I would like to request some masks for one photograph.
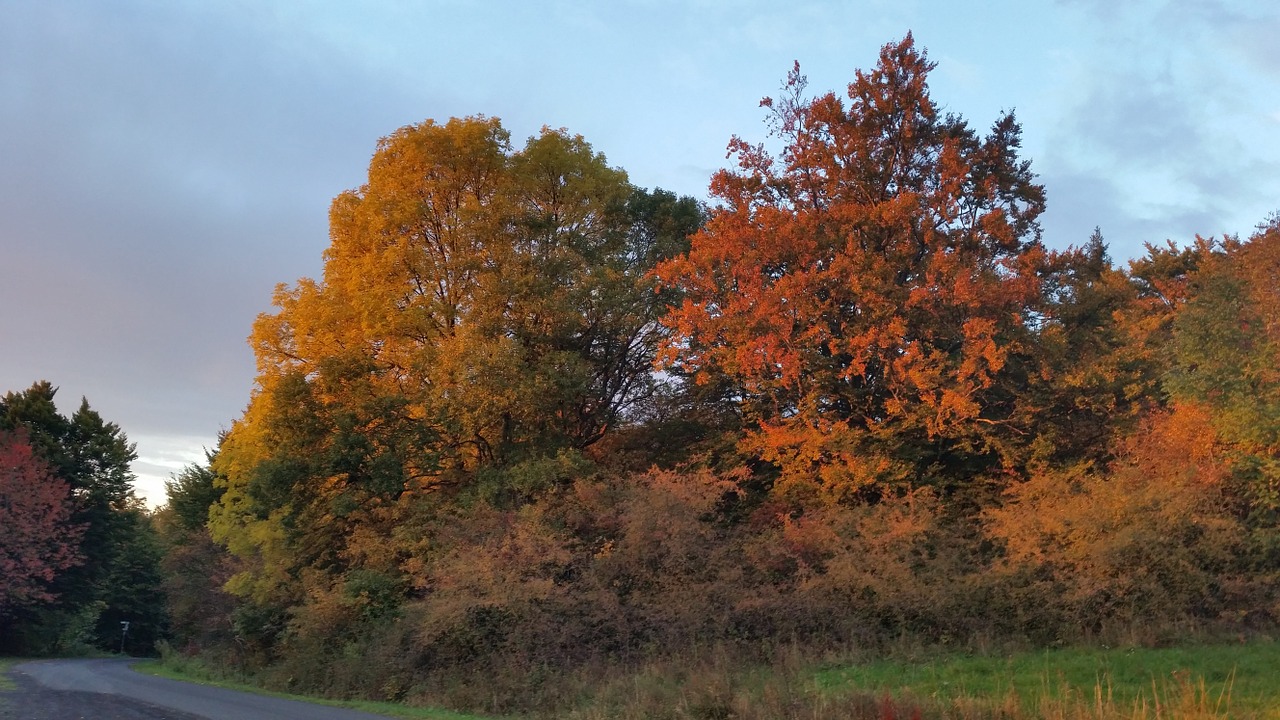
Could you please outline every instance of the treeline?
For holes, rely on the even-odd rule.
[[[165,549],[142,502],[133,493],[130,463],[136,459],[135,448],[118,425],[106,421],[84,401],[70,417],[59,413],[53,400],[57,389],[48,382],[37,382],[23,392],[7,392],[0,400],[0,655],[63,655],[106,650],[142,654],[154,654],[156,642],[168,634],[160,565]]]
[[[252,334],[260,369],[251,403],[206,468],[191,469],[170,496],[186,534],[168,558],[178,647],[289,689],[394,698],[435,697],[486,709],[557,708],[554,679],[582,669],[689,656],[716,646],[758,658],[785,644],[821,651],[904,638],[948,644],[983,637],[1047,644],[1133,632],[1152,642],[1194,628],[1238,632],[1276,621],[1277,494],[1280,224],[1271,221],[1250,238],[1151,247],[1125,270],[1112,264],[1100,234],[1065,252],[1046,248],[1037,221],[1046,197],[1019,151],[1019,125],[1007,114],[981,134],[928,96],[929,60],[908,39],[885,47],[874,70],[858,73],[845,95],[808,96],[798,67],[767,107],[773,139],[764,146],[733,140],[734,166],[711,179],[713,206],[633,187],[581,138],[549,128],[517,149],[497,120],[479,117],[408,126],[380,142],[365,185],[335,199],[323,279],[281,289]]]
[[[857,73],[846,94],[809,95],[798,66],[767,108],[770,142],[731,141],[732,166],[711,178],[712,205],[633,186],[581,137],[548,128],[518,147],[495,118],[476,117],[408,126],[379,142],[365,185],[333,201],[323,278],[281,288],[251,335],[259,372],[249,405],[205,465],[189,468],[169,485],[170,505],[155,518],[167,548],[163,564],[174,650],[283,689],[395,699],[443,699],[460,708],[565,710],[575,699],[556,684],[573,675],[718,652],[763,659],[784,646],[816,657],[839,648],[987,640],[1048,644],[1117,636],[1157,643],[1193,631],[1244,633],[1276,623],[1280,493],[1280,220],[1266,221],[1252,237],[1151,246],[1125,269],[1112,263],[1100,233],[1063,252],[1045,247],[1038,222],[1046,196],[1019,150],[1019,124],[1006,114],[981,133],[931,100],[927,80],[933,65],[910,38],[885,46],[874,69]]]

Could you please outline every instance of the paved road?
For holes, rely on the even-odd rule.
[[[283,720],[379,720],[386,717],[356,711],[264,696],[145,675],[131,671],[128,659],[37,660],[17,665],[11,670],[19,689],[12,693],[0,693],[0,717],[16,720],[69,720],[77,718],[92,718],[96,720]]]

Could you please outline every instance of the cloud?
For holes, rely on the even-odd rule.
[[[1141,242],[1188,241],[1196,234],[1247,233],[1280,196],[1280,148],[1265,142],[1269,98],[1280,96],[1280,84],[1275,75],[1259,76],[1254,65],[1267,60],[1246,49],[1259,21],[1216,2],[1182,3],[1147,2],[1143,3],[1076,3],[1083,31],[1094,35],[1088,49],[1072,59],[1079,65],[1064,93],[1074,98],[1051,131],[1043,163],[1051,208],[1045,226],[1061,225],[1073,234],[1090,221],[1073,217],[1096,206],[1106,213],[1095,222],[1116,225],[1128,248],[1141,248]],[[1065,203],[1071,210],[1056,212],[1053,203]],[[1197,53],[1196,48],[1213,48],[1212,54]]]
[[[165,483],[190,465],[204,465],[208,459],[204,450],[210,443],[205,436],[171,435],[140,435],[129,439],[139,447],[139,458],[130,466],[137,478],[135,490],[150,506],[154,507],[165,503]]]
[[[13,7],[0,31],[0,217],[5,218],[0,237],[0,303],[24,309],[0,317],[6,351],[0,359],[0,382],[17,389],[39,378],[105,390],[89,391],[91,403],[118,405],[121,413],[106,416],[140,432],[214,433],[241,411],[248,394],[253,362],[244,340],[256,313],[266,310],[275,283],[318,272],[329,198],[357,182],[379,131],[370,128],[382,116],[361,107],[403,108],[404,95],[340,65],[314,66],[279,26],[248,24],[235,14],[179,5],[33,3]]]
[[[69,0],[4,4],[0,23],[0,393],[49,378],[69,402],[83,396],[138,441],[149,476],[168,468],[159,439],[178,436],[195,447],[212,443],[248,402],[255,366],[245,339],[276,283],[320,274],[330,198],[361,183],[376,139],[410,122],[478,113],[500,116],[518,142],[545,123],[581,133],[637,183],[702,196],[732,134],[762,140],[765,131],[756,101],[774,89],[797,58],[818,91],[841,90],[857,68],[874,64],[877,49],[910,29],[942,64],[932,79],[937,100],[983,127],[1001,107],[1016,106],[1027,127],[1027,150],[1050,193],[1045,236],[1052,244],[1081,243],[1098,223],[1112,242],[1139,249],[1142,241],[1248,229],[1273,209],[1280,192],[1280,149],[1275,142],[1280,71],[1275,7],[1218,2],[1069,2],[1046,14],[1034,4],[1006,0],[979,14],[952,3],[729,3],[716,0],[530,4],[450,2],[375,4],[220,3]]]

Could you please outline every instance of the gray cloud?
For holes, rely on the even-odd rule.
[[[1078,241],[1084,229],[1099,223],[1120,257],[1142,252],[1142,242],[1189,241],[1197,234],[1245,234],[1270,211],[1280,193],[1280,148],[1264,140],[1278,128],[1268,128],[1268,98],[1280,97],[1278,76],[1257,71],[1274,60],[1273,46],[1258,43],[1263,34],[1280,30],[1277,10],[1260,6],[1243,13],[1239,6],[1206,0],[1201,2],[1071,3],[1080,12],[1081,29],[1093,37],[1077,57],[1075,100],[1050,131],[1043,164],[1051,204],[1045,223]]]
[[[4,313],[3,336],[41,339],[5,353],[2,378],[12,386],[75,364],[143,391],[190,395],[189,380],[207,381],[216,392],[204,407],[183,402],[119,419],[143,431],[211,432],[210,422],[229,422],[245,400],[244,376],[251,360],[243,341],[254,314],[265,309],[273,284],[318,270],[328,198],[359,180],[356,173],[378,133],[352,108],[375,101],[393,106],[396,95],[370,79],[305,65],[267,38],[224,17],[137,6],[125,12],[99,4],[45,6],[32,3],[15,8],[23,15],[3,24],[0,46],[6,48],[0,82],[6,112],[0,115],[2,245],[6,261],[0,268],[6,300],[23,303],[23,313]]]
[[[545,123],[582,133],[637,183],[701,196],[731,134],[763,139],[759,98],[774,91],[795,58],[800,60],[816,91],[842,90],[856,68],[870,66],[880,45],[910,29],[943,65],[933,79],[936,99],[985,128],[1000,107],[1016,106],[1027,127],[1027,149],[1050,192],[1045,235],[1056,244],[1080,243],[1100,224],[1121,258],[1145,241],[1249,229],[1280,196],[1280,150],[1255,147],[1280,129],[1275,11],[1214,2],[1067,5],[1046,14],[1014,0],[996,4],[987,18],[949,3],[726,2],[502,3],[435,2],[375,5],[123,0],[116,2],[19,0],[0,5],[0,393],[46,378],[61,386],[65,410],[82,396],[139,442],[139,471],[153,485],[243,411],[255,369],[245,338],[276,284],[320,273],[329,200],[340,191],[360,184],[376,139],[409,122],[478,113],[501,116],[518,143]]]
[[[82,395],[139,442],[143,458],[156,456],[163,437],[202,438],[206,445],[239,414],[248,398],[254,363],[245,338],[276,283],[318,272],[329,198],[357,183],[375,139],[399,123],[367,108],[403,115],[407,96],[338,62],[319,66],[279,40],[281,27],[253,27],[231,13],[216,14],[193,5],[89,3],[9,4],[0,23],[0,310],[0,390],[20,390],[39,378],[60,384],[60,405],[70,411]],[[154,496],[165,466],[140,462],[135,468]],[[340,55],[313,40],[302,41],[311,53]]]

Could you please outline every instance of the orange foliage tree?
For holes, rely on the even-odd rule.
[[[1068,633],[1112,627],[1132,627],[1149,620],[1217,619],[1244,608],[1261,613],[1275,613],[1275,602],[1258,602],[1272,593],[1262,578],[1248,579],[1239,558],[1245,547],[1245,530],[1234,510],[1229,491],[1229,461],[1226,448],[1212,428],[1212,415],[1202,406],[1182,405],[1149,416],[1132,435],[1117,443],[1115,459],[1105,467],[1075,467],[1041,472],[1007,490],[1005,505],[986,511],[987,532],[1004,550],[1004,558],[996,565],[997,577],[1011,573],[1027,591],[1013,609],[1029,631]]]
[[[663,356],[673,366],[709,378],[727,375],[739,389],[744,409],[755,427],[746,444],[782,470],[782,486],[808,497],[844,498],[871,486],[923,484],[1000,468],[1006,445],[1020,441],[1010,423],[1016,403],[1015,389],[1042,297],[1039,273],[1045,256],[1036,219],[1044,207],[1044,191],[1018,153],[1020,130],[1012,115],[1003,115],[982,138],[959,117],[941,113],[929,93],[927,77],[934,66],[910,37],[884,47],[875,70],[857,73],[844,101],[831,93],[808,99],[798,65],[789,75],[781,98],[763,100],[782,148],[778,154],[735,137],[729,146],[738,168],[717,172],[710,187],[719,204],[687,254],[657,268],[661,282],[684,291],[684,300],[664,320],[675,333]]]
[[[1005,114],[983,135],[935,105],[926,82],[933,65],[910,37],[883,47],[875,70],[857,73],[846,94],[809,97],[797,65],[778,99],[765,99],[778,148],[732,140],[737,166],[713,177],[714,209],[706,226],[696,202],[634,188],[580,137],[548,129],[516,149],[498,120],[477,117],[404,127],[379,143],[365,184],[333,201],[323,278],[278,289],[275,313],[260,316],[251,337],[259,369],[252,401],[209,463],[170,486],[171,589],[201,602],[173,605],[177,629],[195,643],[225,643],[280,686],[401,698],[415,691],[463,692],[463,705],[513,711],[565,669],[680,654],[724,641],[758,649],[789,640],[827,648],[912,634],[937,640],[1006,632],[1044,637],[1155,619],[1221,619],[1250,606],[1276,617],[1269,567],[1248,530],[1274,524],[1278,427],[1276,271],[1280,233],[1273,224],[1250,242],[1154,248],[1126,274],[1112,266],[1099,231],[1083,247],[1049,253],[1039,243],[1044,191],[1019,153],[1019,126]],[[672,377],[651,372],[658,356]]]

